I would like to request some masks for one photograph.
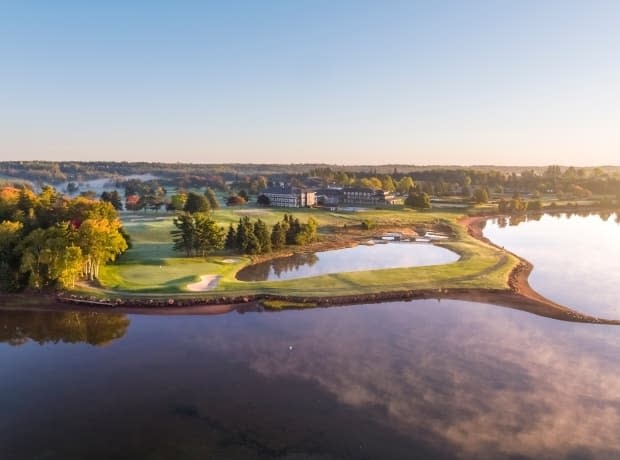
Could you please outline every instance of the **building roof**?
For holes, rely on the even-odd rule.
[[[348,192],[373,193],[383,193],[383,191],[379,189],[374,189],[367,187],[348,187],[344,189],[344,192]]]
[[[264,190],[263,193],[268,194],[276,194],[293,195],[293,194],[297,195],[301,193],[307,192],[307,191],[297,187],[285,186],[278,186],[274,187],[270,187]]]

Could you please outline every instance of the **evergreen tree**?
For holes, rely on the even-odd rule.
[[[251,254],[259,254],[263,251],[259,240],[253,231],[247,235],[247,243],[243,251],[244,253]]]
[[[254,225],[254,234],[259,242],[260,248],[260,252],[265,253],[271,252],[272,248],[271,240],[271,236],[268,228],[266,224],[259,218]]]
[[[217,225],[216,221],[211,217],[201,213],[194,215],[196,236],[195,239],[195,247],[197,252],[204,257],[209,253],[224,247],[224,229]]]
[[[194,219],[189,211],[178,215],[173,219],[173,223],[176,229],[171,231],[171,234],[175,250],[184,251],[189,258],[196,246],[196,231]]]
[[[289,227],[286,233],[286,244],[292,245],[297,244],[297,237],[301,230],[301,226],[300,222],[298,218],[293,218],[293,216],[289,216],[288,224],[289,222]]]
[[[249,216],[244,216],[239,222],[237,229],[237,249],[244,253],[248,253],[248,247],[252,244],[257,245],[250,241],[254,235],[254,227],[250,220]]]
[[[286,232],[284,229],[284,225],[278,222],[273,227],[271,233],[271,245],[273,250],[278,250],[283,248],[286,243]]]
[[[235,249],[237,247],[237,243],[236,232],[234,227],[231,223],[229,226],[225,241],[225,248],[229,250]]]

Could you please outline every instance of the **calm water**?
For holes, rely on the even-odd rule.
[[[620,318],[620,220],[616,214],[600,215],[596,214],[583,216],[562,214],[554,216],[546,215],[535,218],[489,221],[484,230],[484,234],[494,242],[524,257],[535,266],[529,281],[533,288],[550,299],[592,315],[609,318]]]
[[[213,317],[171,317],[60,313],[0,313],[0,457],[4,459],[245,459],[619,459],[620,451],[620,328],[560,322],[505,308],[463,302],[431,300],[274,313],[231,314]]]
[[[421,243],[390,243],[371,246],[360,245],[355,247],[315,253],[311,254],[296,254],[292,256],[280,258],[253,265],[242,270],[238,274],[239,279],[245,281],[257,281],[293,279],[334,273],[414,266],[434,265],[450,263],[458,260],[459,255],[442,247]]]

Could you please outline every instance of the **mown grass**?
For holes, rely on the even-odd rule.
[[[329,295],[350,295],[383,291],[459,288],[506,289],[509,274],[518,261],[515,257],[469,236],[455,221],[464,211],[418,212],[406,209],[372,209],[356,212],[331,212],[322,210],[296,209],[293,213],[303,221],[311,215],[318,220],[322,230],[358,225],[363,219],[371,219],[380,226],[405,227],[434,223],[449,225],[457,236],[454,241],[447,242],[442,245],[460,254],[460,260],[451,264],[342,273],[284,281],[243,282],[236,279],[235,274],[252,260],[247,257],[219,255],[202,258],[187,258],[173,251],[169,232],[173,227],[171,214],[150,219],[142,214],[125,216],[125,225],[135,245],[114,264],[103,267],[99,280],[106,290],[137,294],[166,294],[204,296],[233,294],[237,295],[270,294],[311,297]],[[271,225],[291,210],[250,208],[216,210],[214,216],[222,226],[236,221],[244,215],[261,218]],[[217,286],[211,290],[199,293],[187,291],[186,285],[198,281],[199,277],[206,274],[216,274],[221,276]],[[229,256],[238,259],[233,263],[224,263]],[[325,232],[322,238],[331,238]]]

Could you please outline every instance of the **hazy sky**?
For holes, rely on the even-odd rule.
[[[341,0],[223,1],[61,1],[0,0],[0,159],[93,159],[213,162],[285,162],[459,164],[620,164],[620,1],[526,1],[345,1]]]

